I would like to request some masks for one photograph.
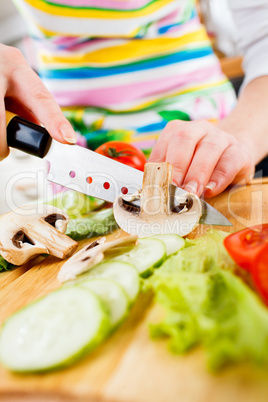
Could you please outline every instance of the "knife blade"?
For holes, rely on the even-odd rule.
[[[47,179],[52,182],[77,191],[112,203],[119,194],[132,194],[142,188],[143,176],[143,172],[123,164],[87,149],[76,145],[62,144],[52,139],[45,128],[25,120],[17,116],[10,118],[9,115],[7,129],[7,142],[9,146],[19,149],[25,152],[44,159],[48,161],[49,165],[49,171]],[[202,205],[202,215],[199,223],[203,224],[229,226],[232,225],[226,217],[210,205],[201,199]],[[178,187],[171,185],[171,190],[175,197],[180,197],[188,192]]]

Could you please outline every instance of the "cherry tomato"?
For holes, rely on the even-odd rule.
[[[112,141],[104,143],[94,151],[105,156],[113,159],[119,162],[142,171],[144,171],[144,166],[147,161],[145,156],[141,150],[130,144],[125,142],[119,141]]]
[[[254,283],[258,292],[263,299],[266,304],[268,305],[268,249],[263,249],[259,254],[257,258],[256,262],[253,268],[252,269],[252,275]]]
[[[257,225],[234,233],[228,236],[224,240],[224,244],[228,252],[237,264],[241,267],[249,271],[255,266],[260,253],[264,252],[268,253],[268,224],[264,224],[262,225]]]

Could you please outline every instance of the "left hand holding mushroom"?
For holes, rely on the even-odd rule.
[[[205,196],[210,197],[215,196],[221,192],[230,184],[239,181],[244,178],[248,179],[254,172],[253,153],[249,146],[246,142],[239,142],[234,135],[228,133],[205,121],[186,122],[178,120],[173,120],[168,123],[159,138],[151,154],[149,162],[168,162],[174,166],[174,175],[173,179],[176,185],[199,196],[206,190]]]

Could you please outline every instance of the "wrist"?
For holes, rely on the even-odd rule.
[[[232,135],[238,142],[242,147],[241,151],[247,149],[249,156],[255,165],[261,160],[262,160],[264,156],[262,144],[259,143],[262,141],[258,141],[258,135],[254,136],[254,131],[250,129],[244,127],[236,121],[237,122],[228,121],[228,116],[226,119],[219,122],[217,126],[220,130]]]

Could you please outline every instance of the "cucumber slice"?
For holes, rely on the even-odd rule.
[[[130,302],[128,297],[126,293],[122,287],[118,284],[108,279],[102,279],[94,278],[92,279],[84,280],[78,283],[78,285],[84,288],[88,289],[98,296],[108,310],[111,323],[114,328],[126,315],[128,311]]]
[[[2,364],[13,371],[24,372],[42,371],[68,365],[99,344],[107,334],[111,327],[108,315],[97,296],[88,290],[81,287],[68,287],[55,291],[18,311],[5,321],[0,337],[0,357]]]
[[[166,255],[167,257],[177,252],[184,247],[185,243],[185,240],[181,237],[179,235],[173,234],[164,234],[162,235],[158,235],[150,236],[150,238],[158,239],[162,241],[165,245],[166,249]]]
[[[81,280],[87,279],[98,278],[104,278],[112,280],[123,287],[129,298],[131,302],[135,299],[139,291],[140,285],[140,281],[138,273],[134,266],[125,262],[108,260],[99,264],[87,273],[80,276]]]
[[[154,268],[160,266],[166,257],[166,251],[164,243],[160,240],[147,237],[149,238],[145,238],[139,239],[139,243],[128,251],[122,254],[115,257],[116,261],[124,261],[131,264],[135,266],[142,277],[146,277],[150,276],[153,272]]]

